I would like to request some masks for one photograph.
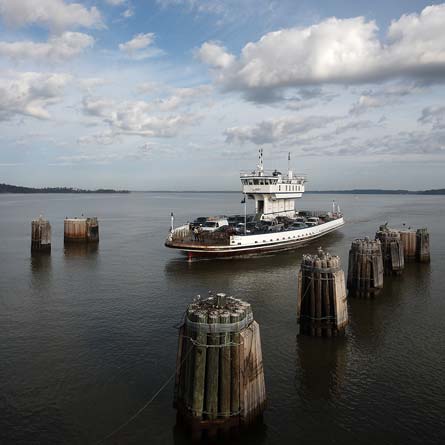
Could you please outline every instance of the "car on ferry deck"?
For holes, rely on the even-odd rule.
[[[227,219],[220,219],[208,218],[206,222],[201,226],[200,230],[204,232],[213,232],[222,227],[230,225],[229,224]]]

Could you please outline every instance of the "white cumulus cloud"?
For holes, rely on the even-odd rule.
[[[62,30],[75,27],[100,28],[104,26],[100,12],[96,7],[87,8],[79,3],[67,3],[63,0],[0,0],[0,17],[7,23],[11,25],[20,26],[31,24],[36,24],[46,26],[56,30]]]
[[[8,120],[17,115],[29,116],[40,119],[46,119],[50,118],[48,107],[61,101],[63,96],[64,88],[68,83],[72,79],[70,75],[61,73],[13,72],[0,73],[0,120]]]
[[[226,48],[215,42],[205,42],[201,47],[198,54],[202,61],[205,63],[220,69],[226,69],[230,68],[235,61],[235,56],[228,53]]]
[[[75,57],[94,44],[94,39],[89,35],[77,32],[64,32],[63,34],[50,37],[47,42],[42,43],[38,43],[30,41],[4,42],[0,42],[0,56],[8,57],[17,61],[24,59],[35,59],[39,61],[56,61],[63,60]]]
[[[186,113],[166,116],[157,115],[154,110],[154,104],[143,101],[127,101],[117,102],[111,99],[105,98],[85,97],[83,100],[83,112],[88,115],[102,118],[103,122],[108,124],[116,134],[137,135],[151,137],[174,137],[185,126],[190,125],[195,123],[196,119],[194,115]]]
[[[140,60],[157,55],[163,52],[157,48],[153,46],[155,35],[154,33],[141,33],[136,35],[130,40],[124,43],[119,44],[119,50],[123,52],[128,56],[136,60]]]
[[[338,84],[368,83],[403,77],[409,77],[429,81],[441,80],[445,74],[445,41],[443,32],[445,20],[445,4],[426,7],[420,14],[403,15],[399,20],[393,21],[389,27],[387,41],[379,40],[377,24],[362,17],[346,19],[329,18],[317,24],[304,28],[288,28],[265,34],[260,40],[246,44],[238,57],[230,53],[220,44],[213,42],[207,42],[202,45],[198,53],[202,61],[212,67],[218,81],[226,90],[240,90],[255,98],[267,95],[264,91],[273,91],[289,87],[297,87],[327,83]]]

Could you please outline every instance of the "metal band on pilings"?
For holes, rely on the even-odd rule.
[[[232,333],[239,332],[246,328],[253,322],[254,318],[252,313],[248,313],[244,319],[238,322],[230,323],[220,323],[214,324],[202,323],[191,321],[187,316],[185,319],[185,325],[191,330],[195,332],[204,333]]]
[[[297,315],[300,326],[300,334],[319,336],[331,336],[343,333],[348,321],[344,275],[339,256],[333,256],[319,248],[316,255],[304,255],[298,277]]]
[[[301,269],[309,272],[322,273],[334,273],[342,269],[340,268],[342,267],[334,267],[320,268],[304,265],[306,264],[302,264],[301,267]]]
[[[209,431],[223,430],[251,423],[264,409],[266,398],[259,325],[254,319],[251,304],[223,293],[211,294],[206,299],[198,296],[188,305],[179,333],[174,404],[181,418],[192,428]]]

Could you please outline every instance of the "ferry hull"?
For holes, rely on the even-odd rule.
[[[181,243],[180,245],[168,241],[165,243],[166,247],[180,250],[183,254],[187,256],[189,260],[196,259],[228,258],[233,257],[244,257],[256,255],[260,255],[282,251],[293,250],[304,246],[313,241],[337,230],[344,225],[343,218],[335,221],[336,224],[321,230],[317,233],[303,238],[293,240],[287,240],[280,242],[272,242],[259,245],[248,245],[250,244],[232,246],[198,245],[194,243],[187,244]],[[246,235],[243,239],[252,238],[259,235]],[[277,232],[281,235],[287,232]],[[319,225],[320,228],[324,225]]]

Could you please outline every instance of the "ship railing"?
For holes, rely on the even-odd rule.
[[[264,170],[260,175],[260,172],[253,170],[254,171],[241,170],[240,173],[240,178],[277,178],[279,173],[283,181],[288,179],[287,172],[283,173],[284,172],[277,172],[273,170]],[[292,179],[302,179],[306,180],[307,175],[303,173],[292,173]]]
[[[177,244],[183,244],[200,246],[205,245],[230,245],[230,234],[223,232],[209,232],[198,230],[197,233],[190,229],[190,225],[188,224],[174,229],[170,233],[168,237],[168,241]]]
[[[343,216],[341,213],[332,213],[331,211],[323,210],[297,210],[296,213],[297,216],[312,217],[326,217],[326,216],[332,219],[337,219]]]
[[[170,233],[168,237],[169,241],[183,241],[187,239],[191,238],[191,232],[189,224],[187,224],[173,229]]]

